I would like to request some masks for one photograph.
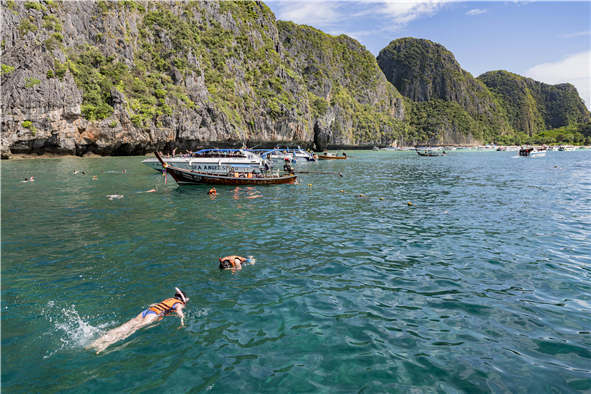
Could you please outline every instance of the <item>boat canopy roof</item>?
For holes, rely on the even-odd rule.
[[[243,153],[248,150],[239,148],[229,149],[225,149],[209,148],[207,149],[203,149],[196,151],[191,152],[192,154],[213,153],[219,152],[220,153]]]

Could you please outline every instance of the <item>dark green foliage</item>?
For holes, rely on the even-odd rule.
[[[424,101],[432,99],[441,99],[449,101],[457,101],[458,95],[467,90],[468,80],[472,77],[461,69],[452,53],[441,45],[428,40],[412,38],[402,38],[390,42],[388,46],[381,50],[377,58],[378,64],[390,82],[399,90],[401,94],[415,101]]]
[[[478,77],[496,96],[499,102],[507,112],[510,123],[517,130],[532,135],[544,129],[556,128],[582,122],[589,121],[589,112],[585,107],[575,88],[571,84],[549,85],[505,71],[491,71]]]
[[[23,18],[20,23],[18,28],[19,32],[23,35],[25,35],[29,32],[36,32],[38,29],[37,25],[32,23],[28,18]]]
[[[416,132],[414,138],[415,143],[441,143],[444,139],[444,135],[446,132],[466,137],[468,140],[471,135],[476,139],[483,139],[488,130],[483,127],[483,125],[473,119],[462,106],[455,102],[438,99],[428,101],[409,103],[410,113],[409,112],[410,124]]]
[[[40,84],[41,81],[39,79],[32,77],[27,77],[29,78],[25,78],[25,86],[26,88],[30,88]]]
[[[61,32],[62,30],[62,25],[58,18],[54,15],[52,14],[48,14],[43,16],[43,22],[44,20],[43,26],[44,28],[49,30],[53,30],[57,32]]]
[[[55,76],[61,79],[63,78],[65,74],[68,70],[68,65],[64,63],[60,63],[59,61],[55,60],[54,63],[54,72]]]
[[[44,41],[44,44],[46,48],[50,51],[52,51],[58,48],[61,48],[61,44],[63,41],[63,36],[61,33],[55,32],[53,33],[52,33],[50,37]]]
[[[317,115],[321,116],[325,115],[328,109],[328,104],[326,100],[324,98],[320,97],[314,97],[312,103],[314,111]]]
[[[27,1],[24,3],[24,7],[27,9],[34,9],[38,11],[46,10],[46,8],[40,3],[36,1]]]
[[[107,13],[111,8],[114,3],[114,2],[103,0],[98,0],[96,4],[97,8],[100,10],[103,15]]]
[[[112,114],[114,108],[108,103],[112,101],[111,93],[111,89],[127,75],[127,68],[124,63],[117,62],[111,57],[105,57],[96,47],[86,46],[81,48],[80,52],[69,59],[68,64],[69,70],[72,74],[78,86],[82,87],[83,93],[83,100],[81,109],[85,118],[91,120],[98,120],[106,118]],[[56,75],[59,75],[56,69]]]
[[[3,64],[1,64],[1,74],[2,76],[7,75],[14,71],[15,67],[9,65]]]

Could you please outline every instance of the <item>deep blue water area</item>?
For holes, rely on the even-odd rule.
[[[515,152],[452,152],[444,157],[424,158],[412,152],[350,151],[349,159],[296,165],[299,171],[330,172],[301,174],[298,184],[256,187],[219,187],[216,199],[207,195],[208,186],[180,187],[140,163],[141,157],[72,158],[5,161],[1,163],[2,390],[6,392],[105,392],[116,391],[193,392],[409,392],[571,392],[591,390],[591,151],[549,152],[545,158],[517,158]],[[102,333],[131,319],[150,304],[173,295],[175,285],[185,290],[188,296],[186,327],[178,329],[179,319],[169,317],[96,355],[83,347]],[[257,263],[234,273],[218,270],[218,257],[231,254],[254,255]],[[107,199],[112,194],[124,195],[121,199]],[[20,182],[33,175],[36,182]]]

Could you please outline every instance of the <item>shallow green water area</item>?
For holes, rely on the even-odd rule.
[[[210,199],[205,186],[179,187],[143,165],[139,157],[2,161],[2,390],[6,392],[80,391],[229,392],[406,392],[410,390],[434,392],[570,392],[591,390],[591,151],[549,152],[544,159],[515,158],[515,152],[451,153],[446,157],[422,158],[411,152],[350,152],[349,160],[298,164],[300,171],[339,171],[344,175],[301,174],[299,184],[251,188],[218,187],[218,197]],[[97,355],[83,348],[101,333],[125,322],[151,304],[173,295],[174,285],[184,289],[190,298],[185,329],[177,329],[180,320],[170,317]],[[257,263],[235,273],[218,270],[217,258],[227,254],[254,255]],[[34,175],[37,181],[23,184],[21,179]],[[110,194],[125,195],[121,200],[108,200]],[[157,185],[157,193],[141,193]],[[74,170],[84,170],[87,175],[73,175]]]

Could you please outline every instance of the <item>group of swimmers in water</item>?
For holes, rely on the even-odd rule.
[[[173,297],[165,299],[158,303],[152,304],[132,319],[120,326],[110,330],[87,346],[87,349],[92,349],[98,354],[105,350],[109,346],[128,337],[138,330],[153,324],[161,320],[166,316],[175,314],[182,320],[179,328],[184,327],[184,320],[185,316],[183,310],[189,300],[184,291],[175,286],[175,292]],[[234,272],[249,264],[254,265],[256,260],[251,256],[247,258],[235,255],[231,255],[219,258],[219,268],[223,270],[231,270]]]

